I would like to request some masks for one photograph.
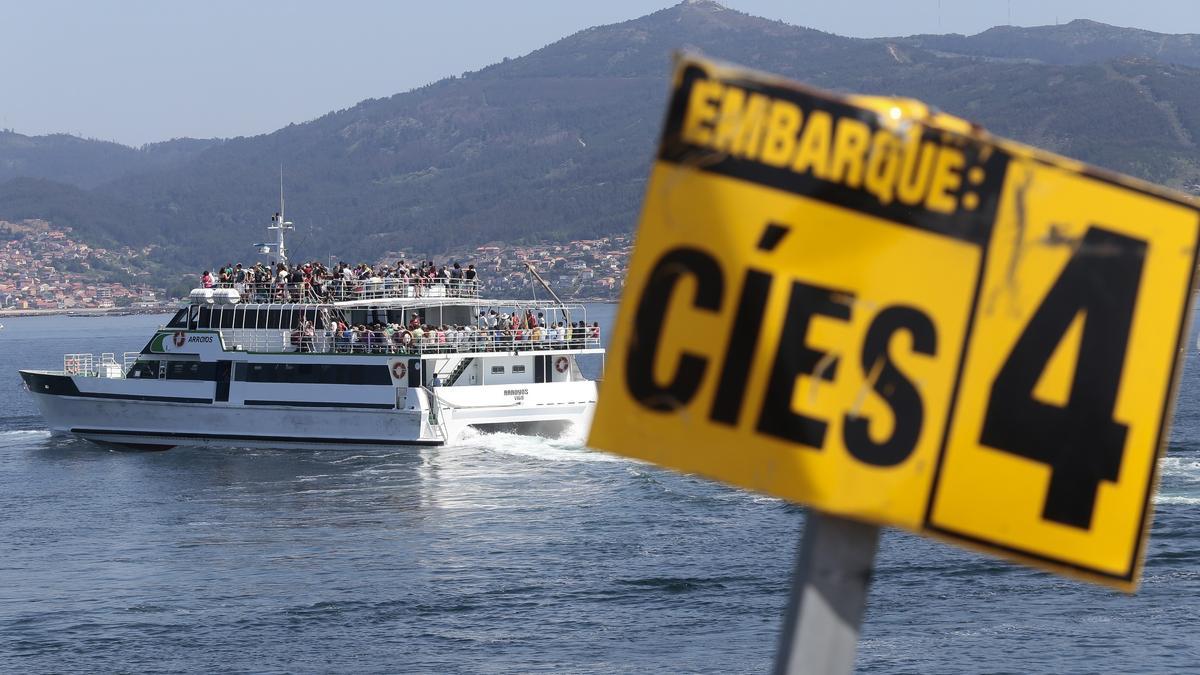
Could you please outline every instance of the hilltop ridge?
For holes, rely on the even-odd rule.
[[[943,55],[981,57],[1009,60],[1027,60],[1047,64],[1074,65],[1129,58],[1146,58],[1164,63],[1200,67],[1200,34],[1163,34],[1141,29],[1118,27],[1087,19],[1076,19],[1064,24],[1031,27],[997,26],[971,36],[954,34],[940,35],[920,35],[880,39],[885,42],[897,43],[930,50]]]

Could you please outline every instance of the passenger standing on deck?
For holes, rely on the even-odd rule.
[[[212,275],[209,270],[205,270],[202,276],[202,287],[208,289],[212,288],[214,284]]]
[[[467,293],[473,296],[477,294],[477,273],[473,264],[469,264],[466,271],[464,273],[464,285]]]

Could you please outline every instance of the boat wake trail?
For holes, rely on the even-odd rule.
[[[29,440],[49,438],[52,432],[44,430],[18,430],[0,431],[0,445],[10,442],[17,442]]]
[[[469,428],[458,443],[465,447],[475,448],[486,452],[551,462],[616,462],[629,461],[622,458],[589,449],[585,446],[587,427],[582,424],[572,424],[562,436],[555,438],[549,438],[501,432],[482,432]]]

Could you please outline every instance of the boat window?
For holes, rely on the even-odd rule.
[[[262,308],[254,310],[255,319],[254,326],[257,329],[265,329],[267,326],[268,313],[266,309],[260,309]]]
[[[220,310],[214,310],[219,313],[219,322],[220,328],[225,329],[233,328],[234,316],[233,307],[227,307]]]
[[[166,327],[173,328],[187,328],[188,308],[184,308],[179,310],[171,320],[171,321],[166,324]]]
[[[390,323],[402,325],[406,325],[406,322],[403,309],[389,309],[387,312],[387,322]]]
[[[245,382],[260,383],[346,384],[351,385],[392,385],[388,367],[381,365],[321,364],[263,364],[256,363],[237,369],[236,380]]]
[[[491,374],[505,374],[505,366],[491,366]]]
[[[131,368],[127,376],[131,378],[149,378],[153,379],[158,377],[159,361],[137,361]]]
[[[520,373],[525,373],[525,365],[514,365],[511,372],[515,374]]]
[[[245,314],[246,312],[244,307],[239,305],[232,308],[232,328],[239,329],[244,327]]]
[[[167,363],[167,379],[192,380],[215,380],[215,363],[208,363],[177,361],[172,361]]]
[[[197,324],[197,329],[206,329],[210,328],[210,324],[212,311],[210,307],[199,307],[199,314]]]
[[[267,312],[267,318],[265,328],[270,329],[276,329],[280,328],[281,310],[277,309],[269,309]]]
[[[350,311],[351,323],[353,325],[366,325],[368,322],[368,311],[364,309],[354,309]]]

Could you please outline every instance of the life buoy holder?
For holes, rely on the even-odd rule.
[[[567,357],[561,356],[556,359],[555,363],[555,367],[556,371],[560,373],[564,373],[568,370],[569,364]]]
[[[398,380],[402,380],[405,378],[407,371],[405,364],[402,362],[397,362],[393,364],[391,371],[394,378]]]

